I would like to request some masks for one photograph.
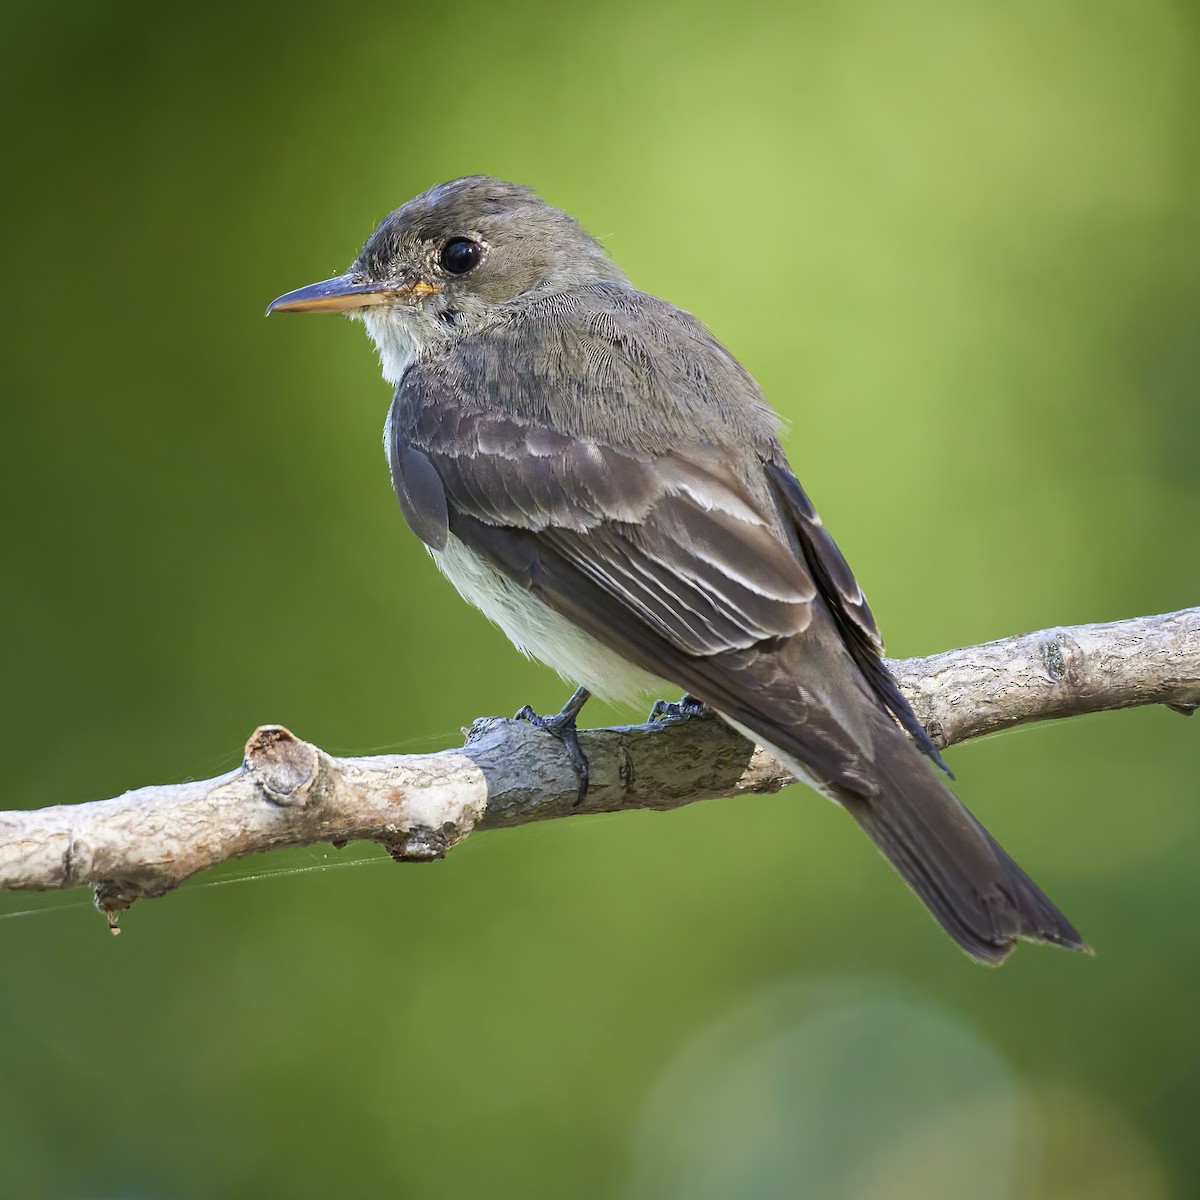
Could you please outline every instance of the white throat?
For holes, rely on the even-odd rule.
[[[404,374],[422,348],[413,331],[411,321],[404,319],[408,314],[400,315],[390,311],[385,306],[361,310],[361,318],[378,351],[383,377],[389,384],[398,385]]]

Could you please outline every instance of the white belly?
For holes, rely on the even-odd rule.
[[[462,596],[498,625],[519,650],[551,666],[566,679],[607,700],[635,703],[649,696],[665,696],[679,689],[630,663],[542,603],[482,559],[470,552],[459,539],[451,535],[443,551],[429,551],[437,565]]]

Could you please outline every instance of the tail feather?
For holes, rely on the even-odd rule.
[[[1087,945],[1072,924],[961,803],[923,764],[917,763],[929,777],[929,786],[885,792],[869,801],[846,793],[837,797],[951,937],[972,957],[987,964],[999,964],[1008,956],[1018,938],[1087,951]]]
[[[793,754],[774,745],[769,747],[801,778],[810,780],[849,812],[952,939],[978,962],[996,965],[1003,961],[1021,938],[1090,952],[1090,948],[1071,923],[1006,852],[941,779],[924,756],[885,714],[880,713],[874,729],[873,795],[860,794],[843,786],[823,784]]]

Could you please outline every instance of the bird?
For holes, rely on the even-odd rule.
[[[394,392],[383,435],[387,459],[402,515],[449,581],[520,648],[579,686],[559,715],[521,713],[567,741],[586,787],[586,767],[573,732],[579,710],[590,694],[630,703],[673,687],[684,691],[671,717],[709,710],[776,756],[791,772],[847,811],[954,941],[979,963],[999,964],[1021,938],[1087,951],[1082,936],[960,801],[940,773],[941,756],[885,665],[880,631],[862,590],[793,471],[780,443],[782,422],[749,372],[695,316],[638,289],[581,223],[524,186],[477,174],[434,186],[388,214],[346,273],[286,293],[272,302],[267,313],[335,312],[363,322]]]

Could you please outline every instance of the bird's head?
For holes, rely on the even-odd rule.
[[[395,384],[413,359],[479,328],[500,307],[529,294],[564,291],[590,283],[623,280],[624,276],[596,241],[572,217],[540,200],[530,189],[484,176],[470,176],[440,185],[411,200],[382,220],[347,273],[287,293],[272,302],[267,312],[337,312],[364,321],[379,350],[385,377]]]

